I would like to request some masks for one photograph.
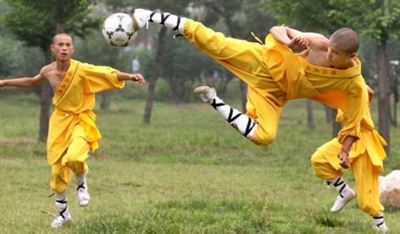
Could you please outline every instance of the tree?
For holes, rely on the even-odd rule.
[[[307,116],[307,125],[308,129],[313,130],[315,129],[315,122],[313,112],[313,104],[311,100],[307,100],[306,102]]]
[[[166,36],[166,41],[170,48],[175,48],[172,50],[166,49],[163,54],[164,58],[169,58],[160,61],[162,68],[161,73],[163,74],[162,78],[167,81],[169,88],[169,97],[175,104],[189,99],[189,97],[193,96],[192,88],[194,83],[198,81],[205,82],[213,82],[213,84],[217,84],[216,80],[225,80],[219,76],[223,76],[223,72],[221,67],[203,53],[199,53],[190,43],[184,40],[180,39],[177,40],[173,39],[171,34],[171,37]],[[223,88],[220,82],[217,88],[223,89]],[[219,77],[214,77],[217,73]]]
[[[16,63],[20,57],[15,51],[14,47],[9,45],[13,45],[15,46],[18,44],[10,38],[0,37],[0,76],[7,76],[13,73],[14,70],[16,70]]]
[[[151,74],[147,77],[148,85],[148,91],[146,99],[145,109],[143,121],[144,123],[149,124],[151,121],[151,116],[155,91],[156,83],[161,74],[161,61],[164,59],[163,54],[166,49],[165,42],[166,30],[163,26],[158,33],[156,42],[155,47],[155,58]],[[183,0],[149,0],[142,3],[144,8],[148,8],[153,10],[158,9],[167,12],[172,12],[178,15],[187,15],[185,10],[190,2]]]
[[[18,66],[20,65],[19,61],[23,60],[22,54],[17,48],[21,47],[21,43],[10,35],[4,25],[5,24],[0,24],[0,77],[2,77],[14,74],[18,71]],[[8,7],[3,0],[0,0],[0,15],[3,15],[11,10]],[[0,23],[2,23],[2,18],[0,18]]]
[[[49,63],[52,58],[48,49],[52,39],[53,35],[59,32],[68,32],[76,36],[84,37],[88,29],[93,28],[98,26],[98,21],[91,17],[87,17],[90,12],[91,3],[87,0],[5,0],[11,8],[11,12],[6,14],[5,19],[6,27],[19,39],[25,42],[27,46],[40,47],[44,54],[45,62]],[[46,141],[48,130],[49,110],[51,91],[49,84],[47,83],[42,86],[40,102],[41,103],[40,120],[39,141]]]

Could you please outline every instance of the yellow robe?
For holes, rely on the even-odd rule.
[[[95,93],[105,90],[119,88],[123,88],[124,82],[118,80],[116,74],[117,70],[104,66],[96,66],[80,62],[72,59],[69,68],[64,78],[53,97],[54,111],[51,116],[49,124],[49,133],[47,143],[47,155],[48,163],[52,165],[53,173],[51,186],[53,190],[60,191],[64,190],[70,179],[70,172],[65,170],[65,166],[68,160],[84,162],[87,157],[87,150],[94,150],[98,148],[98,143],[101,137],[100,133],[95,124],[96,116],[93,111],[95,104]],[[83,149],[68,149],[72,142],[77,142],[76,147]],[[71,152],[74,155],[70,158],[64,157],[67,151]]]
[[[357,181],[358,196],[360,207],[366,212],[374,216],[383,208],[379,202],[377,186],[377,177],[383,169],[382,161],[386,156],[383,147],[386,143],[374,128],[369,109],[367,88],[361,73],[361,61],[356,59],[357,65],[345,70],[321,67],[310,64],[298,54],[293,53],[291,49],[275,40],[271,35],[266,36],[264,45],[237,39],[225,37],[222,33],[215,32],[198,22],[189,19],[185,24],[185,37],[190,41],[200,50],[225,67],[248,85],[247,115],[257,121],[258,127],[251,140],[257,144],[269,144],[274,140],[282,107],[289,99],[308,98],[336,108],[340,110],[339,119],[343,122],[343,127],[338,134],[337,138],[319,148],[313,157],[313,167],[317,175],[325,179],[332,179],[341,173],[340,163],[337,157],[344,139],[348,136],[353,136],[359,139],[353,145],[350,155],[353,168],[353,173]]]
[[[371,160],[375,166],[382,166],[382,161],[386,156],[383,146],[387,144],[384,140],[374,128],[374,124],[370,114],[368,93],[365,82],[361,74],[361,61],[356,59],[357,65],[345,70],[341,70],[316,66],[309,63],[299,55],[292,53],[290,49],[274,40],[271,35],[266,38],[266,45],[270,48],[267,53],[278,54],[283,57],[278,59],[271,56],[268,63],[271,72],[274,78],[284,86],[288,94],[288,99],[303,98],[309,98],[338,109],[337,121],[342,123],[343,127],[338,134],[337,138],[340,143],[344,140],[346,136],[354,136],[359,138],[352,147],[350,157],[355,158],[368,150]],[[291,71],[296,65],[301,74]]]

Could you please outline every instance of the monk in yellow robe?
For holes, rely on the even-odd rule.
[[[159,24],[176,31],[187,39],[203,52],[229,70],[248,85],[246,115],[228,105],[216,95],[215,89],[205,86],[197,87],[195,91],[203,101],[210,104],[237,130],[244,136],[256,144],[268,145],[275,139],[280,115],[282,108],[288,100],[303,98],[314,100],[341,110],[345,119],[343,127],[336,138],[340,149],[331,149],[342,167],[347,168],[353,166],[353,173],[370,173],[369,182],[376,183],[378,174],[371,171],[365,172],[354,165],[354,159],[350,163],[349,155],[350,149],[356,148],[366,155],[366,162],[370,164],[371,168],[375,159],[381,162],[385,156],[382,151],[383,140],[373,129],[373,125],[369,118],[368,99],[367,87],[361,74],[361,63],[356,54],[359,42],[357,34],[349,28],[343,28],[336,31],[329,39],[320,34],[312,33],[305,33],[286,27],[273,27],[263,43],[258,39],[259,43],[225,37],[222,33],[216,32],[200,23],[192,20],[169,13],[155,12],[144,9],[136,9],[133,15],[138,29],[146,26],[149,22]],[[377,229],[386,230],[387,228],[383,220],[383,208],[380,204],[374,203],[375,209],[362,209],[373,217]],[[343,206],[354,197],[350,193],[348,197],[339,196],[339,201]],[[337,172],[326,175],[324,179],[332,180],[341,173]],[[373,152],[359,149],[372,142]],[[363,204],[368,200],[370,195],[362,196]],[[294,53],[291,49],[299,49],[302,53]],[[373,185],[374,192],[378,187]],[[376,200],[375,193],[372,198]],[[368,191],[357,191],[363,193]]]
[[[78,202],[81,207],[87,206],[90,198],[86,180],[86,176],[88,169],[87,160],[89,151],[97,150],[101,135],[95,124],[96,116],[93,111],[95,103],[95,93],[105,90],[123,88],[125,80],[136,81],[142,85],[145,81],[140,73],[133,74],[121,72],[108,66],[96,66],[71,59],[74,49],[72,37],[65,33],[54,35],[51,49],[56,61],[44,66],[36,77],[23,77],[15,79],[0,80],[0,86],[32,87],[41,83],[47,79],[54,91],[53,103],[54,109],[49,122],[49,132],[47,142],[47,158],[52,170],[50,186],[55,193],[57,206],[59,210],[59,214],[50,225],[55,228],[59,228],[72,219],[68,209],[65,192],[71,180],[72,173],[76,176]]]

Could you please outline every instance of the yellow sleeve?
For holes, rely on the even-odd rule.
[[[360,138],[362,124],[368,123],[363,119],[368,118],[369,114],[368,99],[368,95],[366,87],[361,76],[355,79],[351,84],[351,86],[349,89],[350,92],[348,98],[347,105],[342,108],[343,113],[340,111],[338,112],[339,116],[336,116],[340,118],[344,124],[342,128],[339,132],[337,137],[340,143],[343,143],[344,139],[348,136],[352,136]]]
[[[363,76],[359,75],[348,79],[330,78],[331,82],[331,91],[314,96],[312,99],[337,109],[338,113],[336,120],[344,125],[339,132],[337,138],[341,144],[347,136],[352,136],[360,139],[361,128],[373,129],[374,128],[372,120],[370,115],[369,108],[368,92]]]
[[[285,91],[288,99],[300,98],[299,92],[306,90],[307,95],[311,97],[317,94],[311,84],[304,78],[305,74],[303,66],[299,58],[290,48],[283,44],[275,40],[271,34],[268,34],[265,40],[265,45],[267,49],[265,53],[265,58],[264,62],[266,66],[267,66],[272,78],[274,79],[283,91]]]
[[[95,93],[106,90],[113,89],[120,89],[124,87],[125,82],[117,80],[117,70],[113,68],[106,66],[97,66],[89,64],[84,64],[81,67],[83,77],[87,86],[88,92]]]

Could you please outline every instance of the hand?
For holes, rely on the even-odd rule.
[[[303,37],[304,36],[299,35],[293,38],[292,39],[288,45],[288,47],[292,49],[293,50],[298,51],[302,51],[308,49],[308,40]]]
[[[0,87],[4,87],[5,85],[5,81],[4,80],[0,80]]]
[[[144,84],[146,82],[143,76],[141,75],[143,74],[137,73],[133,74],[130,74],[129,79],[130,77],[130,80],[138,82],[140,84]]]
[[[337,156],[340,160],[341,161],[340,164],[342,168],[347,169],[351,167],[349,159],[349,153],[345,151],[342,149],[341,149]]]

